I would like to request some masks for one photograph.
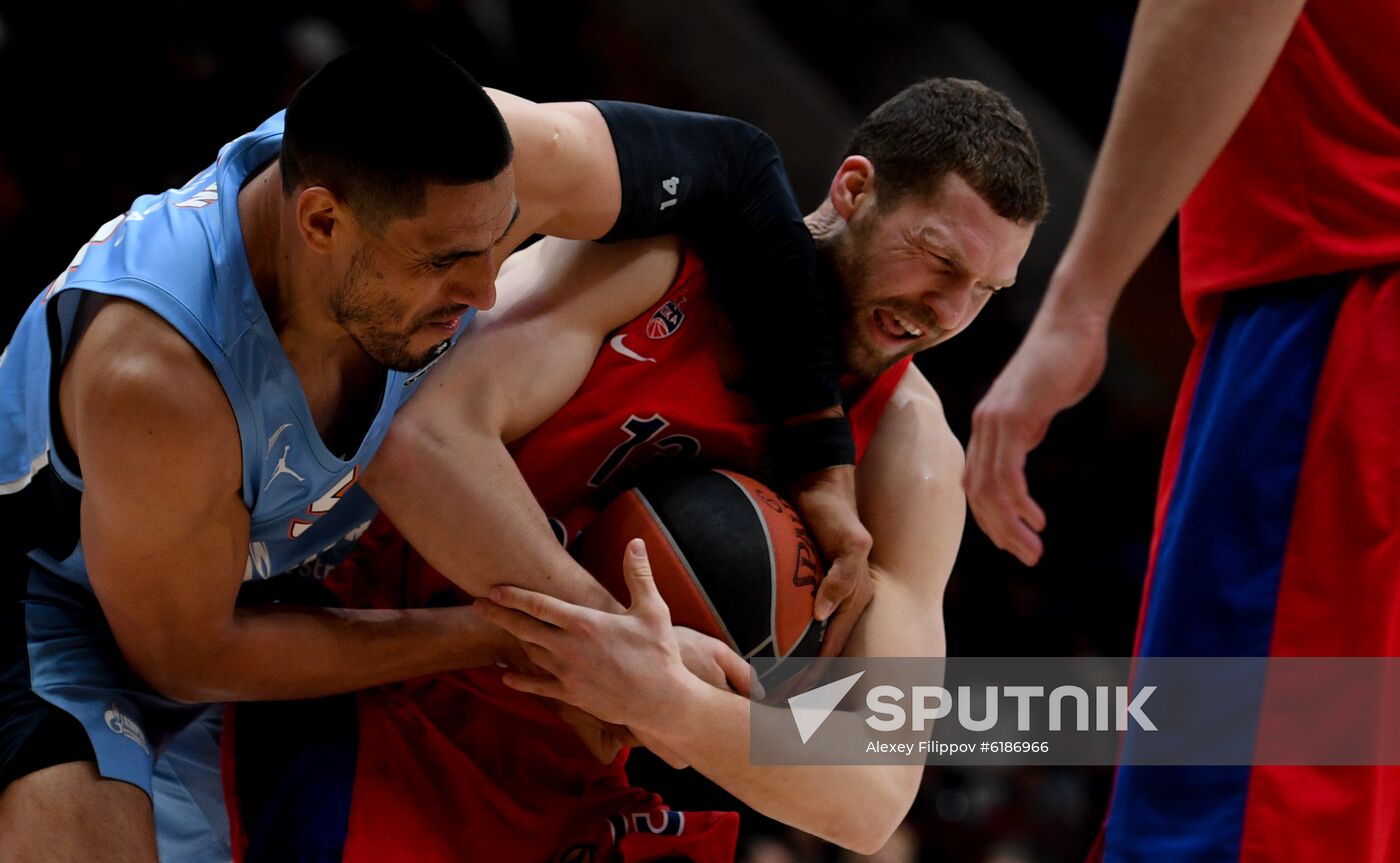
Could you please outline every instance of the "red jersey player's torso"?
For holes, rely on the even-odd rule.
[[[769,451],[770,428],[750,398],[738,388],[738,353],[731,330],[710,290],[701,259],[687,251],[667,292],[645,312],[609,335],[579,389],[552,417],[508,447],[511,454],[561,542],[571,547],[585,527],[618,493],[631,487],[646,473],[683,461],[723,467],[771,483]],[[381,515],[348,561],[334,571],[329,582],[351,606],[404,607],[442,604],[454,587],[410,549],[403,557],[403,580],[369,572],[399,555],[403,541]],[[906,357],[874,381],[847,376],[843,381],[858,461],[863,457],[886,404],[912,361]]]
[[[608,336],[581,387],[561,409],[535,430],[510,445],[511,454],[561,540],[571,545],[587,522],[618,493],[634,485],[645,472],[663,469],[666,462],[698,461],[761,477],[768,473],[762,454],[767,451],[768,433],[752,401],[738,390],[738,355],[728,323],[708,287],[703,267],[697,255],[686,251],[672,285],[652,307]]]
[[[740,389],[739,354],[730,329],[710,289],[701,260],[688,250],[669,289],[649,310],[610,334],[587,376],[575,395],[549,420],[511,445],[510,452],[562,542],[571,546],[587,523],[618,493],[637,484],[641,477],[681,460],[721,466],[771,483],[770,430],[752,400]],[[885,403],[909,363],[905,359],[873,385],[863,382],[851,410],[858,454],[863,452]]]
[[[1400,5],[1390,0],[1314,0],[1306,5],[1274,68],[1241,125],[1183,207],[1180,223],[1182,288],[1189,317],[1199,326],[1207,312],[1201,301],[1221,291],[1400,262],[1400,67],[1390,52],[1400,39]]]
[[[621,760],[599,765],[544,700],[507,688],[493,667],[419,679],[360,696],[361,743],[352,818],[360,836],[395,835],[395,857],[373,842],[354,843],[358,860],[425,859],[413,842],[454,838],[482,859],[560,859],[560,849],[623,847],[624,853],[603,852],[599,859],[627,859],[626,842],[647,842],[650,829],[634,816],[626,838],[619,838],[617,813],[641,813],[660,818],[664,805],[653,794],[628,785]],[[731,332],[707,286],[701,261],[688,252],[667,292],[644,313],[609,336],[580,388],[554,416],[510,446],[513,458],[559,534],[572,543],[597,512],[645,471],[664,469],[666,461],[697,460],[765,479],[769,431],[752,401],[737,388],[737,354]],[[327,582],[353,607],[410,607],[459,601],[464,597],[414,552],[382,516]],[[883,409],[909,364],[906,359],[860,391],[848,405],[858,456],[865,451]],[[712,859],[693,849],[733,849],[731,817],[707,813],[684,820],[683,851],[696,859]],[[378,769],[389,763],[430,765],[433,776],[412,781],[438,788],[462,788],[431,804],[416,796],[402,769]]]

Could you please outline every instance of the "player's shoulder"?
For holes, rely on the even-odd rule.
[[[911,466],[942,480],[951,478],[960,481],[964,463],[963,447],[948,423],[942,402],[936,390],[917,366],[910,364],[892,395],[881,417],[876,437],[886,436],[888,445],[907,455]]]
[[[214,242],[220,230],[221,211],[217,204],[220,193],[211,170],[194,177],[187,186],[137,198],[127,211],[103,224],[82,248],[63,281],[75,285],[133,279],[173,291],[181,284],[211,280],[214,272]]]
[[[861,512],[876,542],[871,557],[872,572],[919,592],[919,602],[934,603],[948,577],[963,532],[966,504],[961,482],[964,462],[962,447],[946,421],[941,401],[927,379],[911,364],[892,397],[857,473]],[[900,595],[912,602],[916,595]]]
[[[72,414],[81,423],[93,423],[114,431],[138,427],[152,430],[146,435],[157,441],[173,434],[190,439],[184,445],[196,448],[225,445],[225,437],[237,445],[236,428],[232,410],[215,373],[199,350],[157,313],[127,298],[91,298],[77,322],[76,341],[62,377],[61,398],[74,408]]]

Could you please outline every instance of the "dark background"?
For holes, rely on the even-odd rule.
[[[901,87],[932,74],[977,78],[1007,92],[1028,116],[1038,136],[1050,181],[1052,207],[1012,291],[995,299],[968,334],[919,358],[941,395],[954,430],[965,442],[971,409],[1018,343],[1070,228],[1109,112],[1135,5],[1127,0],[1087,0],[1071,4],[802,0],[583,0],[402,0],[374,3],[115,4],[76,12],[62,4],[0,5],[0,313],[6,333],[32,297],[60,272],[91,233],[140,194],[180,185],[211,161],[218,147],[281,108],[302,79],[348,46],[387,33],[418,34],[455,57],[483,82],[540,101],[594,97],[628,99],[741,116],[769,130],[781,145],[803,206],[816,207],[854,122]],[[990,546],[971,519],[945,604],[949,652],[955,655],[1125,655],[1130,651],[1150,532],[1156,474],[1171,402],[1189,342],[1176,304],[1174,241],[1168,236],[1135,279],[1115,323],[1110,371],[1094,395],[1058,421],[1029,464],[1032,488],[1049,514],[1044,563],[1030,571]],[[906,827],[879,860],[966,863],[1054,863],[1082,860],[1103,813],[1111,775],[1103,769],[930,768]],[[754,816],[747,817],[741,859],[756,862],[855,859]],[[693,779],[669,777],[672,805],[726,805]]]

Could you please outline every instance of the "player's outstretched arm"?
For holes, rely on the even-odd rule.
[[[517,146],[516,176],[522,216],[504,244],[507,251],[534,232],[576,238],[613,240],[677,233],[696,246],[707,262],[713,288],[733,323],[762,406],[776,420],[784,420],[784,439],[776,453],[792,484],[791,493],[831,567],[819,598],[818,615],[824,618],[837,603],[856,615],[869,597],[866,561],[871,541],[854,505],[854,451],[839,395],[838,309],[818,278],[818,256],[772,139],[756,127],[732,118],[675,111],[622,102],[536,104],[492,90]]]
[[[563,550],[505,446],[540,424],[570,398],[586,376],[607,333],[644,311],[663,293],[676,272],[680,255],[674,237],[614,246],[547,240],[513,258],[501,279],[501,304],[478,320],[421,385],[421,389],[400,412],[362,482],[396,526],[429,563],[469,593],[481,597],[497,584],[515,584],[596,608],[618,608],[610,594]]]
[[[700,681],[681,666],[666,610],[644,567],[634,560],[628,568],[634,603],[625,614],[604,614],[514,590],[495,591],[481,613],[521,638],[528,654],[550,677],[507,676],[510,685],[569,702],[608,721],[631,727],[641,740],[685,761],[763,814],[857,851],[872,853],[882,847],[912,805],[923,772],[919,766],[754,766],[749,755],[750,709],[748,700]],[[918,372],[911,369],[888,406],[861,470],[862,502],[876,539],[871,568],[879,588],[847,645],[847,655],[894,656],[943,655],[942,595],[962,534],[965,504],[959,485],[963,453],[945,423],[936,396]]]
[[[492,663],[514,643],[468,608],[403,611],[356,611],[278,607],[265,610],[234,610],[248,554],[249,516],[241,497],[240,443],[234,415],[214,375],[196,350],[156,315],[133,303],[112,299],[93,316],[64,369],[59,393],[64,428],[81,462],[85,485],[81,506],[81,529],[91,583],[123,654],[134,669],[158,692],[183,701],[304,698],[343,692],[429,673]]]
[[[1124,286],[1241,122],[1274,65],[1303,7],[1303,0],[1146,0],[1139,6],[1114,109],[1078,221],[1026,338],[974,413],[966,485],[974,517],[993,542],[1030,566],[1040,559],[1045,516],[1028,492],[1024,471],[1025,457],[1043,438],[1054,415],[1081,400],[1099,380],[1106,361],[1108,321]]]

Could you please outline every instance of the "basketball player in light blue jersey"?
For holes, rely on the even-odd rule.
[[[785,231],[790,197],[770,140],[736,122],[585,104],[538,106],[503,94],[487,94],[455,63],[422,45],[363,47],[333,61],[298,91],[285,113],[222,148],[217,162],[183,187],[140,199],[102,227],[31,305],[0,360],[0,861],[153,861],[157,856],[150,802],[154,765],[173,736],[186,726],[216,749],[207,702],[320,696],[495,661],[514,644],[466,608],[359,613],[282,605],[236,610],[244,582],[295,571],[314,574],[335,561],[369,523],[374,506],[360,488],[361,476],[395,413],[476,308],[490,308],[499,259],[535,231],[588,239],[626,230],[675,231],[677,213],[706,213],[706,175],[667,170],[643,195],[632,193],[620,146],[624,129],[650,122],[643,147],[668,158],[668,134],[683,127],[708,166],[725,155],[738,166],[754,166],[764,202],[785,201],[770,222]],[[483,566],[543,590],[570,580],[580,601],[582,570],[567,577],[529,568],[530,556],[486,547]],[[217,792],[216,766],[197,758],[161,759],[161,781],[187,789],[208,782]],[[826,512],[854,485],[838,459],[815,466],[805,487],[827,500]],[[854,506],[827,520],[832,536],[860,536]],[[674,205],[655,226],[649,196],[662,189]],[[504,508],[529,504],[528,491],[497,489]],[[216,823],[222,802],[206,797],[200,815]],[[710,172],[733,185],[740,169],[717,164]],[[726,224],[741,224],[723,209],[707,217]],[[743,210],[743,196],[715,199]]]
[[[155,853],[150,805],[153,760],[173,733],[205,710],[195,703],[320,693],[461,666],[492,645],[461,611],[408,612],[377,618],[291,608],[235,614],[234,600],[243,580],[331,562],[374,513],[356,480],[423,367],[451,341],[471,309],[493,305],[495,250],[517,214],[510,134],[488,95],[450,60],[426,48],[394,47],[347,54],[301,88],[288,110],[223,148],[216,163],[182,188],[137,199],[128,212],[106,223],[25,313],[0,366],[0,449],[15,548],[32,553],[32,573],[7,554],[0,640],[0,860],[153,860]]]
[[[0,361],[0,744],[0,860],[149,862],[157,856],[150,802],[152,783],[187,791],[193,813],[215,828],[222,817],[211,702],[314,697],[497,660],[518,647],[467,607],[367,613],[290,606],[235,609],[242,584],[288,573],[318,574],[337,560],[375,514],[360,482],[396,411],[475,309],[491,307],[498,260],[534,232],[581,238],[686,232],[742,264],[772,296],[728,297],[737,332],[766,332],[774,304],[801,318],[816,303],[815,254],[770,139],[743,122],[610,102],[540,105],[480,88],[459,66],[425,46],[378,45],[344,54],[302,85],[286,110],[223,148],[217,161],[182,188],[143,198],[101,228],[27,310]],[[755,342],[804,361],[802,369],[775,363],[771,384],[794,435],[794,491],[819,543],[846,576],[822,584],[827,607],[852,623],[870,596],[864,567],[870,539],[855,515],[854,486],[825,329],[803,325]],[[538,550],[554,546],[511,521],[533,505],[522,483],[498,482],[500,465],[486,465],[491,503],[465,520],[483,535],[476,554],[447,562],[471,589],[509,580],[578,602],[609,596],[576,565],[569,569]],[[396,487],[392,462],[369,475],[392,518],[413,517],[413,489]],[[186,859],[167,844],[164,859]]]

